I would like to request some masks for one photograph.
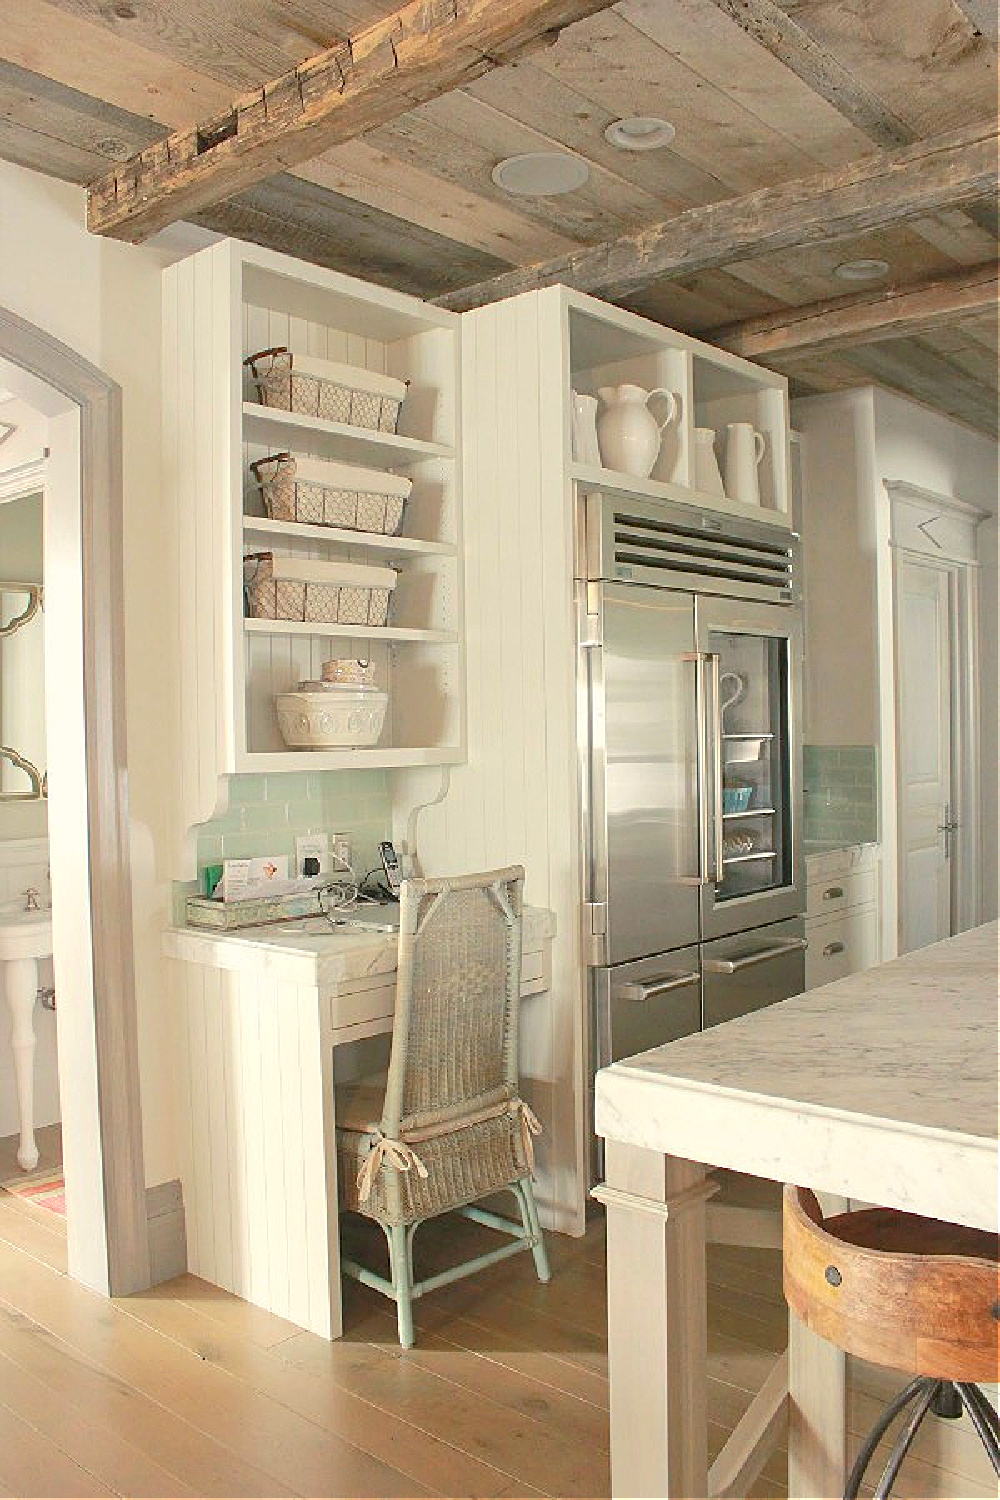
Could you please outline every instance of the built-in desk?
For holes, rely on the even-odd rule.
[[[182,1173],[189,1271],[326,1338],[342,1333],[334,1111],[334,1051],[345,1044],[390,1032],[394,1013],[397,935],[330,928],[321,917],[301,921],[222,934],[185,927],[166,931],[163,951],[172,960],[182,1074],[178,1081],[182,1106]],[[522,999],[549,991],[554,917],[548,912],[525,906],[523,917]]]
[[[607,1205],[612,1489],[619,1496],[746,1494],[754,1472],[744,1468],[758,1437],[772,1437],[788,1396],[790,1496],[827,1496],[844,1493],[844,1355],[791,1318],[787,1376],[781,1366],[748,1413],[742,1440],[706,1474],[705,1373],[705,1200],[711,1194],[704,1163],[992,1231],[997,1229],[997,924],[993,923],[604,1069],[596,1077],[596,1124],[606,1143],[606,1182],[595,1192]]]

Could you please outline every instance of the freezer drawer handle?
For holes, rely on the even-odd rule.
[[[832,956],[841,953],[845,951],[845,944],[841,941],[835,941],[826,945],[823,950],[823,956]]]
[[[614,990],[614,998],[640,1003],[644,1003],[654,996],[698,982],[701,975],[696,971],[686,973],[665,975],[646,983],[623,983]]]
[[[843,887],[839,886],[833,886],[824,890],[823,897],[824,900],[833,899],[838,899],[843,897],[844,893]]]
[[[754,965],[797,951],[803,951],[809,946],[805,938],[793,938],[761,951],[752,953],[740,958],[731,960],[721,959],[704,959],[703,964],[704,971],[713,973],[732,974]]]

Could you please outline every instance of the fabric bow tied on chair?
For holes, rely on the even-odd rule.
[[[542,1132],[542,1126],[531,1109],[522,1099],[518,1099],[515,1106],[519,1117],[522,1143],[527,1164],[532,1177],[534,1177],[535,1159],[534,1155],[533,1136],[539,1136]]]
[[[387,1137],[377,1130],[372,1148],[359,1169],[357,1180],[358,1193],[361,1201],[368,1201],[373,1183],[386,1160],[398,1170],[406,1172],[415,1169],[419,1177],[428,1179],[428,1171],[423,1161],[407,1143]]]

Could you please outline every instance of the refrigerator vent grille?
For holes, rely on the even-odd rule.
[[[779,599],[787,600],[794,590],[794,554],[790,543],[776,539],[772,541],[723,531],[711,532],[702,527],[646,516],[616,511],[614,515],[614,559],[616,564],[752,585]]]

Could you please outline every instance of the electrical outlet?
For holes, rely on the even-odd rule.
[[[331,865],[329,836],[326,832],[295,837],[296,857],[296,874],[301,877],[313,877],[330,873]]]

